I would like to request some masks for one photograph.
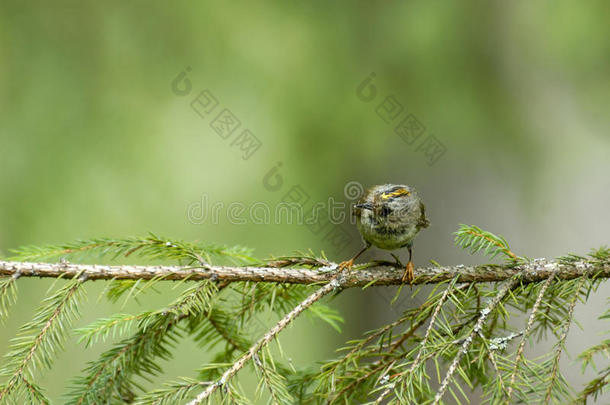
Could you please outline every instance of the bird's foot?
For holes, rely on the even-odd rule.
[[[403,274],[402,279],[403,284],[406,280],[411,285],[414,279],[414,266],[411,260],[406,264],[405,271]]]
[[[340,271],[346,269],[349,271],[350,271],[354,263],[354,259],[349,259],[351,260],[344,261],[340,263],[339,262],[338,269]]]
[[[401,264],[399,265],[398,263],[394,261],[384,260],[373,260],[368,263],[372,266],[390,266],[395,267],[398,265],[401,267],[405,267]]]
[[[395,264],[399,267],[404,267],[404,264],[402,263],[397,255],[393,253],[390,253],[391,255],[395,260]]]

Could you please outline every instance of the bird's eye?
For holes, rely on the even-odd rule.
[[[380,215],[384,217],[388,216],[391,212],[391,209],[387,206],[383,205],[380,212]]]

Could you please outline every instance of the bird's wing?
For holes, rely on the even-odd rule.
[[[430,221],[426,218],[425,213],[425,208],[424,204],[420,201],[419,205],[420,209],[420,216],[418,219],[417,226],[419,229],[426,228],[430,225]]]

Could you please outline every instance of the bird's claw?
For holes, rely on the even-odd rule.
[[[339,264],[338,269],[340,271],[345,270],[343,269],[351,270],[352,267],[355,260],[351,259],[350,260],[344,261]]]
[[[407,281],[411,285],[414,279],[414,267],[413,262],[409,261],[406,266],[402,277],[402,281],[403,283]]]

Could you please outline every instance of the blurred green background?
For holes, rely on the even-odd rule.
[[[0,7],[0,211],[0,249],[4,255],[19,245],[57,243],[92,237],[144,235],[149,231],[175,238],[251,246],[261,258],[311,249],[339,262],[353,254],[361,244],[353,224],[331,224],[327,231],[341,229],[339,239],[287,221],[237,224],[222,213],[217,221],[192,214],[197,204],[265,203],[273,207],[295,189],[313,201],[353,202],[344,194],[347,183],[355,181],[366,187],[387,182],[413,184],[424,199],[432,225],[417,238],[414,253],[416,267],[426,265],[432,259],[444,264],[483,262],[454,247],[452,234],[460,223],[474,224],[506,237],[515,251],[527,257],[552,257],[609,244],[610,204],[610,31],[608,2],[427,2],[423,1],[278,3],[224,2],[1,2]],[[397,316],[401,306],[411,305],[408,297],[390,309],[391,291],[348,291],[334,300],[346,319],[342,335],[325,325],[301,319],[280,338],[288,357],[298,366],[329,358],[342,343]],[[105,346],[86,351],[73,341],[42,381],[52,398],[59,399],[69,382]],[[577,306],[577,317],[584,329],[572,328],[567,347],[574,354],[595,343],[607,326],[597,322],[609,290],[603,287],[586,306]],[[19,326],[30,319],[51,281],[20,280],[18,305],[0,334],[0,350],[4,353]],[[175,294],[169,288],[122,309],[97,298],[105,283],[91,284],[79,327],[115,311],[136,311],[162,306]],[[160,382],[178,375],[189,376],[210,357],[186,339]],[[242,125],[225,140],[211,127],[212,120],[227,107]],[[190,104],[205,89],[219,102],[214,111],[201,118]],[[417,139],[398,136],[395,127],[410,114],[425,129]],[[246,127],[260,141],[260,148],[243,150],[237,141]],[[573,360],[562,358],[570,380],[578,385],[586,380]],[[374,72],[374,79],[364,87],[371,101],[356,90]],[[372,250],[364,258],[388,258],[388,253]],[[263,180],[276,167],[272,177],[276,190]]]

